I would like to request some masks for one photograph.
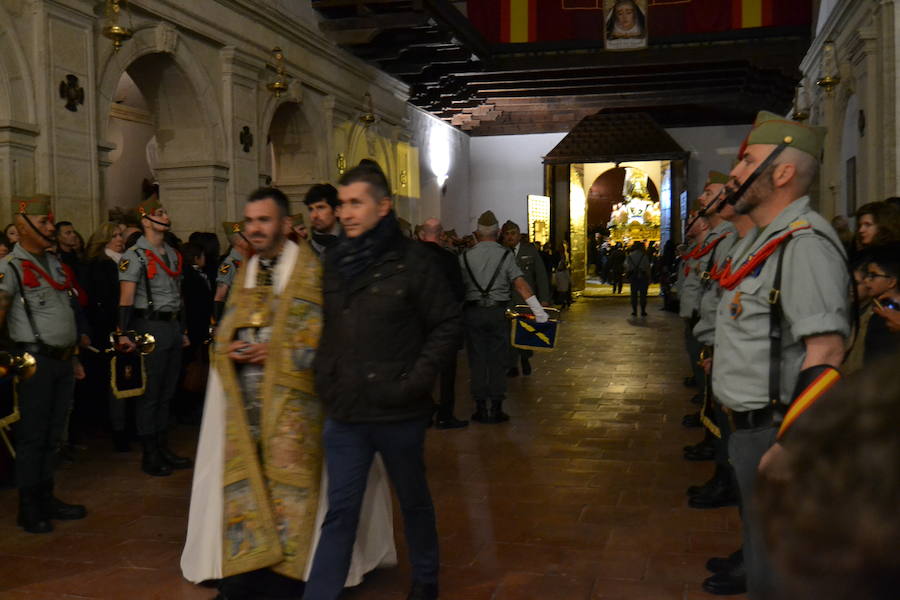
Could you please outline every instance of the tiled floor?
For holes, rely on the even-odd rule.
[[[626,318],[631,309],[623,299],[581,300],[564,316],[560,349],[535,357],[532,377],[510,380],[509,423],[497,426],[474,425],[464,430],[430,432],[428,442],[429,476],[436,501],[442,545],[442,599],[451,600],[673,600],[711,598],[700,591],[705,559],[737,548],[739,519],[735,508],[706,511],[688,509],[684,490],[689,484],[703,482],[711,472],[711,463],[690,464],[681,459],[681,446],[699,440],[699,432],[681,428],[680,417],[691,409],[688,391],[679,383],[688,368],[682,352],[681,320],[652,306],[649,319],[631,322]],[[41,600],[82,598],[187,600],[213,598],[215,591],[186,583],[179,575],[179,556],[185,533],[190,472],[157,479],[140,474],[137,454],[115,455],[108,451],[108,440],[96,440],[77,462],[59,474],[62,498],[85,503],[91,512],[85,521],[61,523],[52,535],[27,535],[14,525],[15,493],[11,490],[0,491],[0,598]],[[398,568],[374,573],[347,597],[356,600],[405,599],[409,569],[404,563]],[[182,427],[179,437],[186,452],[195,432]],[[460,401],[459,417],[471,412],[468,401]],[[397,520],[401,556],[405,552]],[[467,397],[463,383],[458,396]]]

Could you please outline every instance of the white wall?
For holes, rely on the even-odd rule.
[[[469,209],[470,185],[470,139],[468,135],[410,105],[409,111],[410,127],[413,134],[412,143],[419,153],[420,182],[419,209],[418,224],[432,217],[439,217],[446,230],[455,228],[461,236],[466,229],[460,229],[466,222]],[[433,165],[436,153],[447,151],[449,158],[449,171],[443,192],[434,172]],[[432,143],[432,132],[437,133],[436,144]]]
[[[478,218],[483,211],[492,210],[501,224],[509,218],[518,224],[523,230],[527,228],[527,194],[543,194],[543,157],[553,149],[566,134],[560,133],[527,135],[472,137],[470,141],[470,201],[466,219],[462,219],[456,227],[458,232],[471,232],[475,227]]]
[[[702,192],[708,172],[714,170],[728,174],[734,163],[739,147],[750,130],[751,125],[678,128],[667,129],[668,133],[680,144],[683,149],[691,153],[689,165],[688,199],[693,202]]]
[[[500,222],[511,219],[524,227],[527,222],[527,194],[543,194],[543,175],[542,158],[567,134],[561,133],[526,135],[477,137],[470,139],[470,200],[467,213],[461,210],[452,213],[452,225],[460,232],[467,232],[473,229],[479,215],[486,210],[493,210]],[[689,197],[693,199],[699,196],[709,170],[730,171],[736,152],[750,128],[750,124],[741,126],[720,126],[668,129],[668,133],[686,150],[691,152],[689,190]],[[659,186],[658,175],[653,180]],[[444,221],[449,221],[449,212]]]

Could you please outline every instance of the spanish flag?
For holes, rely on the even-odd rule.
[[[731,0],[732,4],[732,29],[738,29],[764,27],[772,26],[775,24],[774,13],[774,6],[775,0]]]
[[[509,43],[537,42],[537,6],[538,0],[501,0],[501,42]]]

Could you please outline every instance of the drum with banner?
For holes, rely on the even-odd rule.
[[[507,310],[506,315],[510,319],[511,327],[510,341],[513,347],[521,349],[536,351],[550,351],[554,349],[557,341],[559,320],[559,310],[554,308],[544,308],[550,319],[544,323],[537,323],[531,309],[526,305],[518,305]]]

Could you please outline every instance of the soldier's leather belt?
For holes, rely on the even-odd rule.
[[[740,430],[755,429],[774,425],[774,412],[771,406],[766,407],[750,411],[736,411],[726,408],[724,408],[733,430]]]
[[[471,300],[464,303],[465,307],[495,308],[497,307],[504,306],[508,303],[505,302],[493,302],[492,304],[486,305],[483,301],[479,300]]]
[[[160,311],[141,309],[135,309],[134,314],[136,318],[142,318],[147,320],[162,321],[168,322],[173,321],[179,321],[181,317],[181,311],[176,311],[172,312],[168,311]]]
[[[34,355],[38,355],[63,361],[71,359],[76,353],[76,346],[64,347],[57,347],[35,342],[36,343],[17,343],[16,346],[20,351],[24,351]]]

